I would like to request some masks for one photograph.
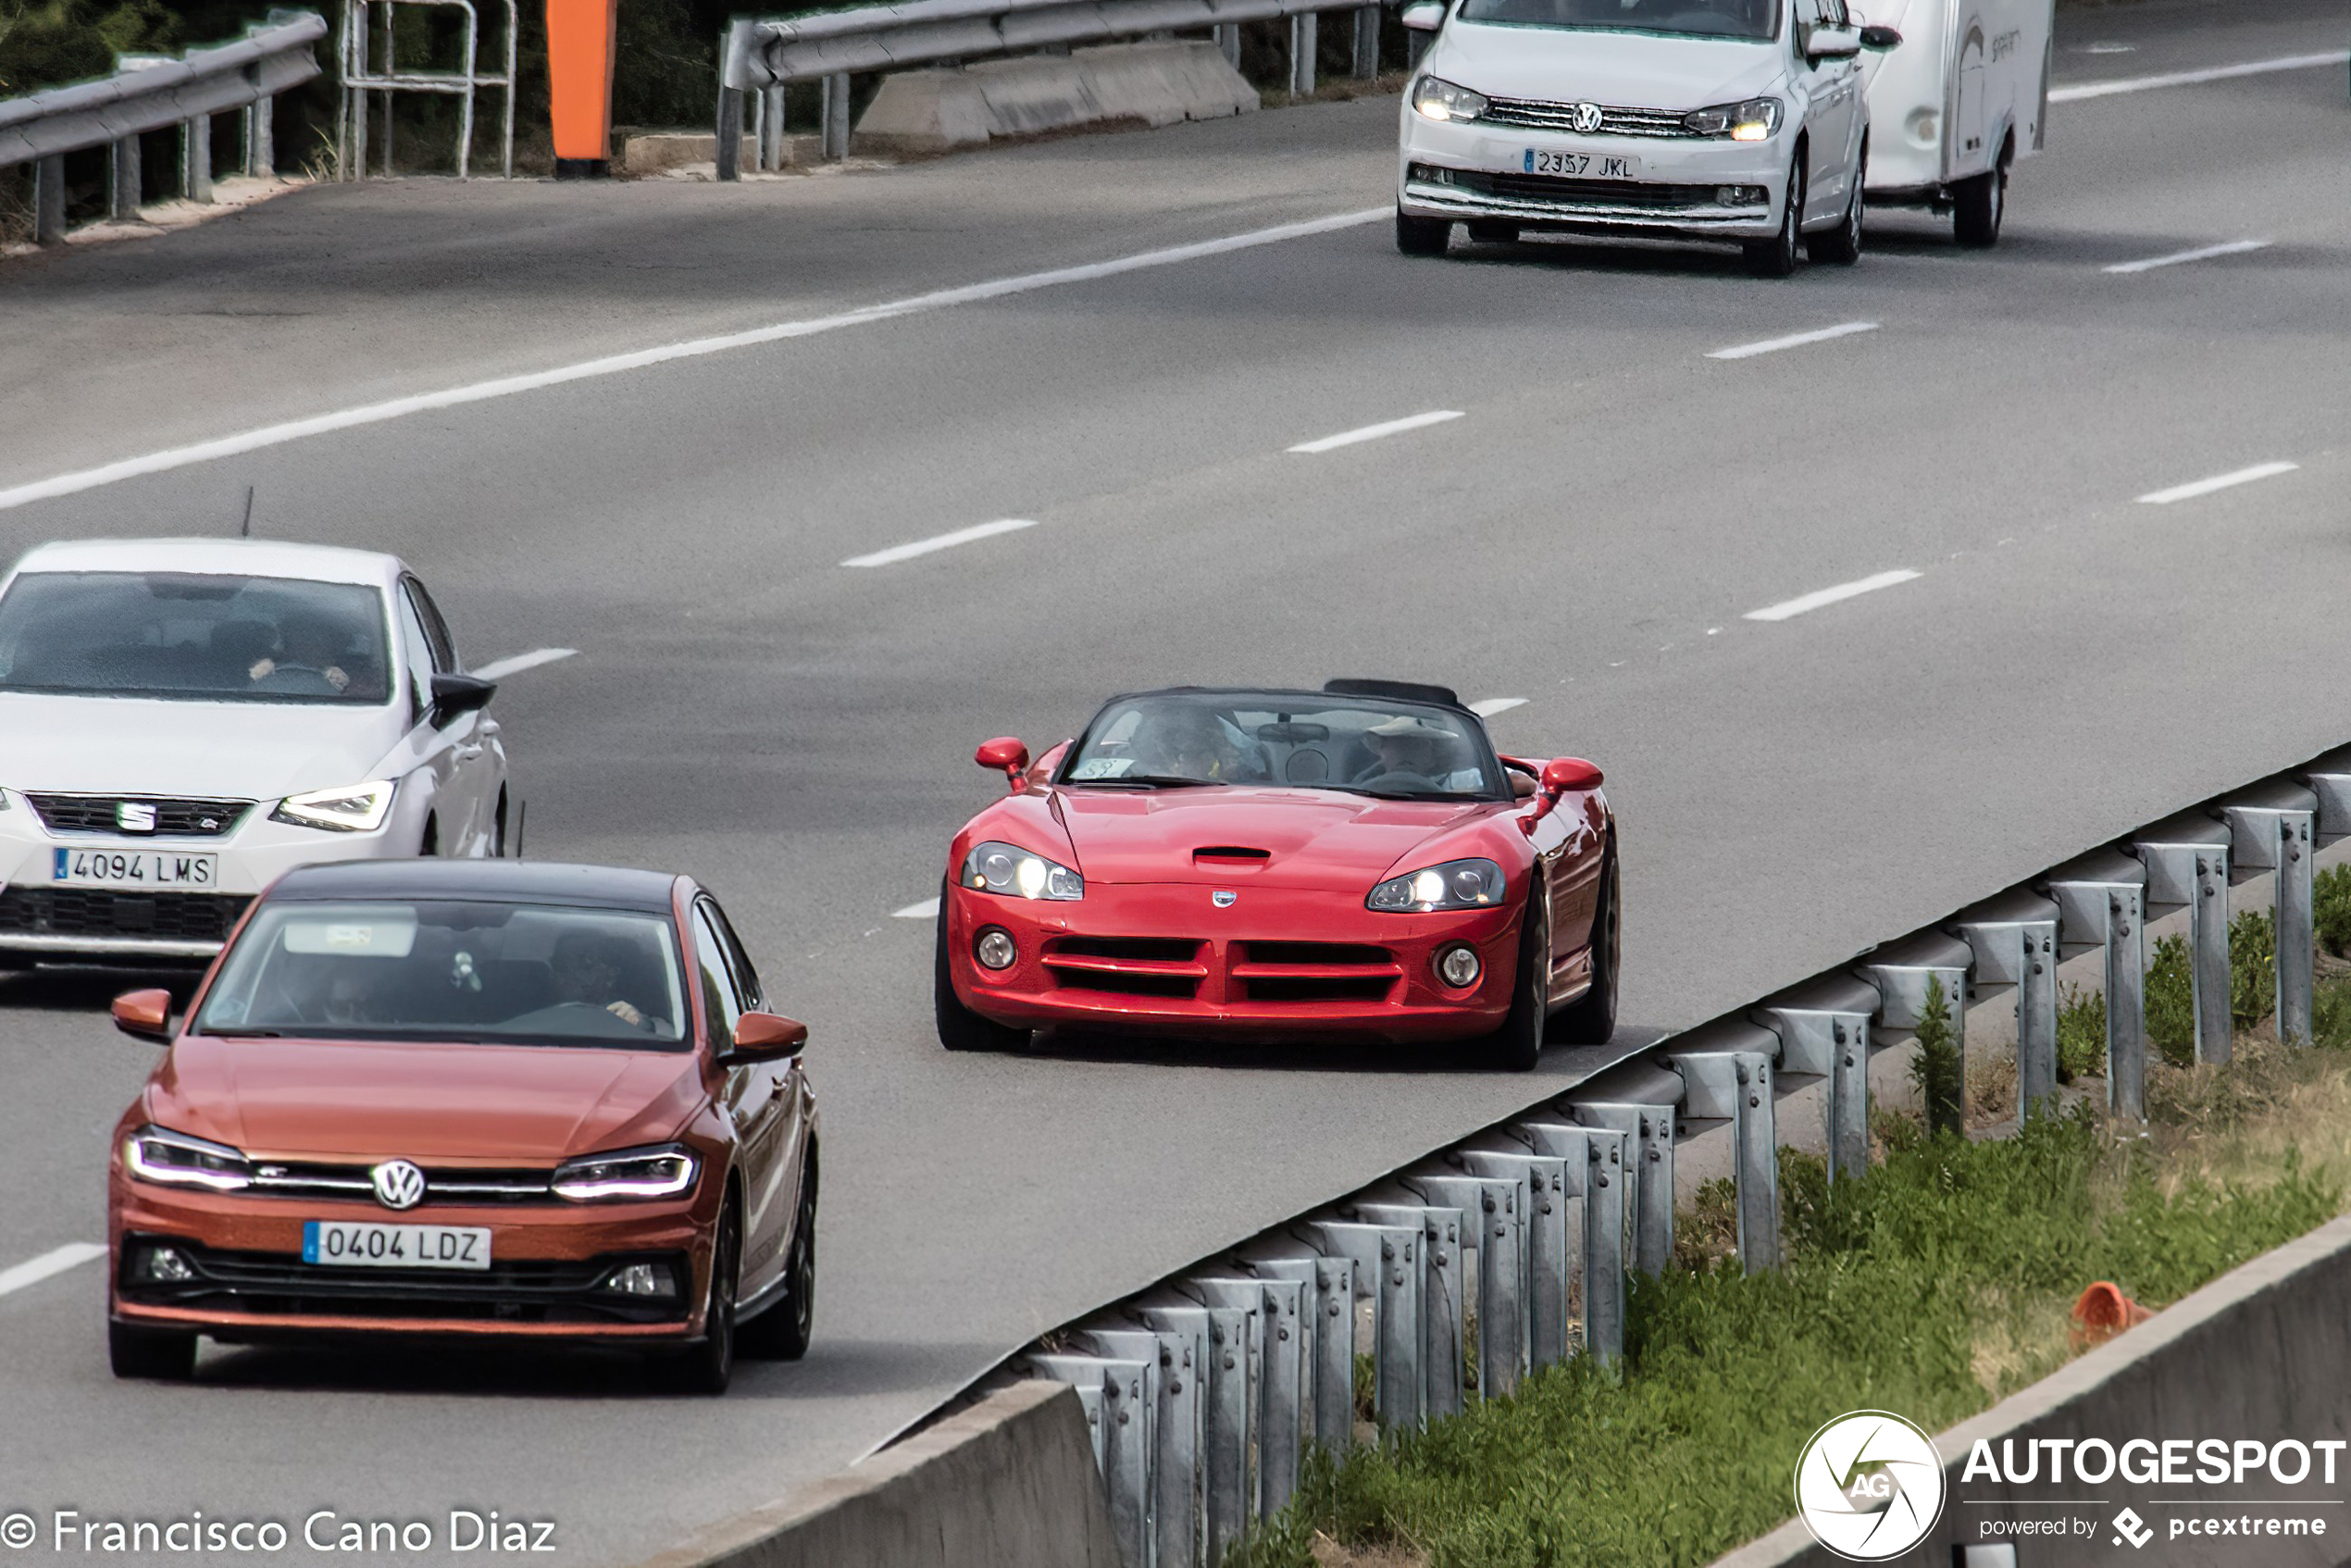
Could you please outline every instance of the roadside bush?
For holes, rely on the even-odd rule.
[[[1910,1079],[1921,1097],[1927,1125],[1932,1131],[1962,1131],[1963,1066],[1960,1050],[1952,1034],[1949,1005],[1938,977],[1930,977],[1921,1021],[1916,1033],[1917,1051],[1910,1064]]]
[[[2106,1011],[2104,994],[2070,984],[2063,989],[2059,1010],[2057,1052],[2059,1078],[2065,1083],[2079,1077],[2103,1077],[2106,1066]]]
[[[2231,921],[2229,939],[2231,972],[2231,1010],[2234,1026],[2241,1030],[2251,1028],[2274,1012],[2276,977],[2274,918],[2269,911],[2243,911]]]
[[[2319,942],[2328,953],[2337,957],[2351,955],[2351,865],[2343,865],[2320,873],[2314,877],[2314,927]]]
[[[2185,938],[2172,935],[2157,941],[2145,979],[2145,1017],[2149,1043],[2160,1060],[2176,1066],[2188,1066],[2195,1061],[2196,1025],[2192,960]]]

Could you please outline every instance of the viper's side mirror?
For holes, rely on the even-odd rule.
[[[983,742],[975,752],[975,763],[982,767],[1004,773],[1010,781],[1012,790],[1016,792],[1024,787],[1024,776],[1030,760],[1026,746],[1017,737],[998,737]]]

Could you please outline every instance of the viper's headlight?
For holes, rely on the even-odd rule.
[[[1684,118],[1685,127],[1697,135],[1726,138],[1743,142],[1761,142],[1775,132],[1781,125],[1785,107],[1778,98],[1760,97],[1735,104],[1717,106],[1692,111]]]
[[[1412,107],[1424,117],[1439,122],[1474,120],[1481,117],[1488,106],[1484,95],[1439,78],[1424,75],[1414,85],[1412,91]]]
[[[200,1187],[221,1192],[242,1190],[252,1184],[251,1165],[243,1153],[236,1149],[149,1125],[137,1129],[125,1139],[122,1156],[132,1176],[144,1181],[167,1185]]]
[[[567,1161],[555,1171],[549,1187],[557,1196],[576,1201],[666,1198],[682,1194],[692,1188],[698,1172],[698,1158],[690,1151],[680,1146],[662,1146],[618,1151]]]
[[[1505,877],[1498,863],[1480,857],[1450,861],[1383,881],[1373,889],[1365,902],[1374,911],[1419,913],[1494,906],[1502,901]]]
[[[1084,884],[1082,875],[1039,854],[1001,841],[983,841],[967,852],[959,878],[962,888],[1033,900],[1075,901],[1083,899]]]
[[[271,814],[274,820],[326,830],[350,832],[371,831],[380,827],[388,815],[396,787],[393,781],[375,780],[355,784],[287,796]]]

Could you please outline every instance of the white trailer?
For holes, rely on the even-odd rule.
[[[1964,245],[1989,246],[1999,237],[2009,168],[2043,147],[2053,44],[2053,0],[1861,0],[1856,20],[1894,27],[1903,35],[1900,46],[1865,56],[1863,69],[1871,127],[1865,196],[1872,205],[1922,205],[1954,216],[1957,239]]]

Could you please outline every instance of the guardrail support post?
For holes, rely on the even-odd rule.
[[[2059,956],[2097,947],[2105,951],[2108,1106],[2113,1115],[2144,1120],[2146,1043],[2144,1007],[2145,943],[2144,931],[2147,873],[2146,866],[2118,853],[2104,852],[2072,863],[2052,875],[2045,891],[2058,902]]]
[[[1456,1208],[1418,1204],[1369,1202],[1354,1205],[1354,1212],[1370,1224],[1419,1227],[1422,1236],[1421,1259],[1423,1282],[1421,1318],[1423,1333],[1420,1361],[1424,1419],[1459,1413],[1462,1408],[1463,1339],[1462,1238],[1465,1215]]]
[[[242,113],[243,172],[248,178],[267,178],[274,172],[273,99],[265,96],[245,106]]]
[[[2318,796],[2302,789],[2266,791],[2222,806],[2222,815],[2232,831],[2237,868],[2246,876],[2262,869],[2275,871],[2274,933],[2277,1029],[2281,1039],[2307,1045],[2310,1040],[2314,979],[2313,860],[2317,836]]]
[[[1608,1363],[1621,1356],[1624,1311],[1625,1154],[1631,1139],[1618,1129],[1545,1122],[1513,1124],[1506,1132],[1527,1141],[1536,1152],[1563,1159],[1570,1197],[1575,1201],[1581,1251],[1569,1260],[1579,1275],[1584,1352]]]
[[[1270,1280],[1299,1282],[1303,1291],[1300,1319],[1300,1391],[1302,1437],[1336,1454],[1351,1445],[1354,1402],[1353,1383],[1355,1265],[1351,1259],[1335,1256],[1249,1259],[1250,1270]]]
[[[2143,916],[2152,920],[2175,909],[2184,909],[2188,916],[2196,1061],[2225,1064],[2231,1058],[2233,1027],[2228,937],[2229,829],[2209,820],[2185,820],[2164,824],[2142,833],[2129,850],[2147,870]]]
[[[1041,1354],[1029,1357],[1031,1368],[1041,1375],[1078,1386],[1082,1396],[1088,1388],[1099,1390],[1099,1419],[1095,1424],[1097,1450],[1123,1562],[1132,1568],[1151,1568],[1150,1469],[1154,1459],[1149,1439],[1155,1425],[1157,1360],[1147,1362],[1083,1355]]]
[[[1240,31],[1238,23],[1219,23],[1213,30],[1214,42],[1229,65],[1238,69],[1240,58]]]
[[[1204,1370],[1208,1345],[1205,1310],[1194,1307],[1139,1308],[1135,1315],[1159,1344],[1158,1413],[1152,1467],[1151,1521],[1153,1547],[1160,1568],[1191,1568],[1200,1562],[1205,1524],[1200,1472],[1204,1414]],[[1092,1337],[1104,1353],[1113,1353],[1126,1340],[1125,1334],[1097,1333]]]
[[[1528,1363],[1528,1330],[1524,1309],[1526,1241],[1522,1222],[1529,1189],[1527,1173],[1520,1171],[1492,1179],[1439,1174],[1404,1176],[1401,1183],[1434,1204],[1461,1211],[1464,1216],[1463,1242],[1475,1250],[1477,1263],[1477,1388],[1482,1398],[1498,1398],[1514,1391]]]
[[[1332,1254],[1353,1259],[1358,1286],[1374,1301],[1375,1416],[1380,1425],[1392,1429],[1416,1428],[1424,1424],[1424,1386],[1421,1375],[1423,1275],[1420,1259],[1422,1234],[1420,1227],[1323,1221],[1313,1223],[1308,1229]]]
[[[1290,93],[1295,98],[1310,97],[1316,90],[1316,53],[1318,45],[1318,16],[1313,11],[1293,13],[1290,19]]]
[[[760,125],[759,154],[761,170],[770,172],[781,171],[785,165],[787,89],[785,84],[777,84],[762,91],[760,94]]]
[[[718,93],[715,135],[715,179],[723,181],[740,180],[740,146],[743,133],[744,92],[723,84]]]
[[[1672,1257],[1673,1243],[1675,1104],[1669,1102],[1586,1102],[1572,1101],[1565,1107],[1575,1123],[1589,1127],[1611,1128],[1626,1135],[1627,1183],[1625,1201],[1633,1213],[1633,1268],[1654,1278],[1661,1276]]]
[[[1988,989],[2014,987],[2017,1030],[2018,1108],[2020,1120],[2044,1107],[2055,1092],[2057,911],[2051,901],[2027,895],[2009,895],[1961,918],[1952,928],[1973,955],[1969,983],[1978,1001]]]
[[[113,143],[109,149],[109,188],[108,209],[110,218],[121,221],[135,221],[139,216],[142,189],[142,167],[140,139],[135,133]]]
[[[193,203],[209,204],[214,198],[210,155],[210,124],[207,117],[199,116],[183,123],[181,129],[181,193],[184,199]]]
[[[1738,1247],[1744,1267],[1750,1274],[1778,1265],[1780,1254],[1773,1059],[1762,1052],[1737,1050],[1682,1053],[1668,1057],[1687,1086],[1683,1113],[1692,1118],[1727,1120],[1732,1129]]]
[[[34,170],[34,238],[36,243],[45,245],[62,243],[66,230],[64,157],[61,153],[38,159]]]
[[[1564,1361],[1571,1351],[1571,1255],[1581,1264],[1581,1212],[1571,1222],[1570,1197],[1577,1188],[1569,1179],[1567,1162],[1561,1157],[1518,1151],[1480,1150],[1462,1151],[1450,1157],[1472,1176],[1516,1182],[1524,1197],[1519,1231],[1525,1252],[1521,1298],[1528,1368],[1539,1368]]]
[[[1375,80],[1379,73],[1379,41],[1381,6],[1375,5],[1359,7],[1354,13],[1353,55],[1353,76],[1359,80]]]
[[[828,161],[842,161],[848,157],[851,134],[850,115],[851,76],[843,71],[823,78],[821,109],[821,156]]]
[[[1859,1177],[1868,1170],[1869,1146],[1867,1072],[1870,1013],[1860,1011],[1768,1005],[1756,1011],[1756,1017],[1779,1038],[1781,1074],[1814,1075],[1825,1078],[1827,1153],[1831,1179]]]

